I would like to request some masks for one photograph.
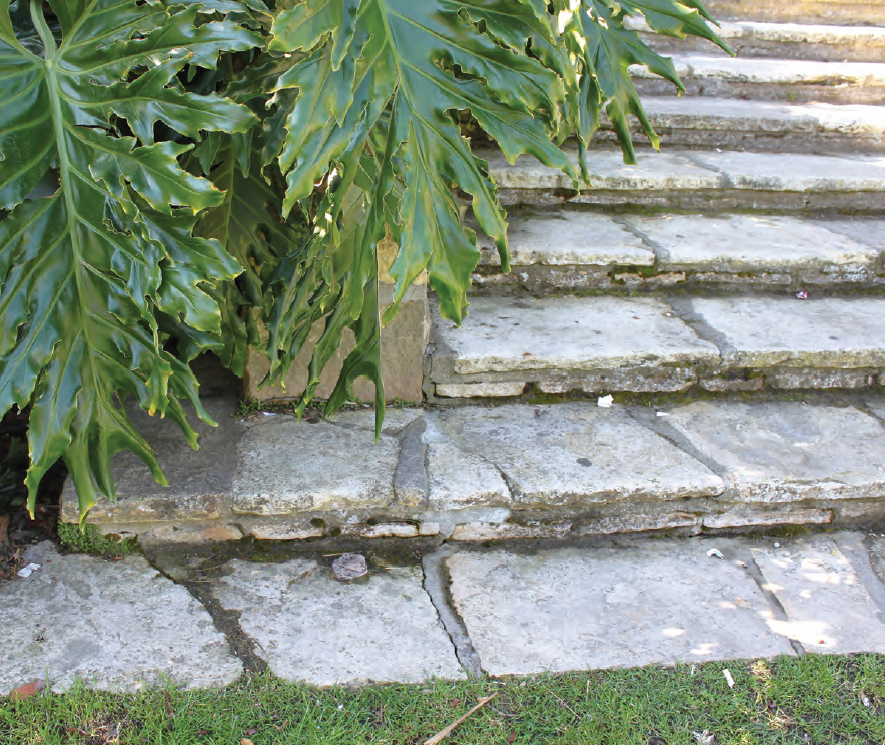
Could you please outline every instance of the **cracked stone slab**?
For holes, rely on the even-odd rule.
[[[696,319],[704,323],[721,342],[723,363],[737,367],[768,367],[778,365],[793,367],[863,368],[885,365],[885,326],[879,321],[885,314],[885,299],[874,297],[837,297],[800,300],[792,297],[734,297],[730,298],[692,298],[690,305]]]
[[[543,265],[637,265],[650,266],[655,262],[654,253],[638,238],[608,216],[591,213],[562,211],[549,213],[514,212],[509,215],[508,237],[512,266]],[[489,265],[500,265],[500,257],[491,240],[483,235],[479,242],[484,254],[481,263]]]
[[[658,267],[665,270],[690,269],[700,271],[740,272],[764,270],[824,270],[834,267],[846,267],[851,271],[874,270],[879,251],[844,236],[838,235],[813,222],[796,218],[759,215],[733,215],[718,217],[698,215],[673,215],[666,218],[630,216],[624,218],[625,223],[642,234],[658,251]]]
[[[256,563],[236,559],[228,563],[210,590],[225,609],[239,611],[241,627],[258,645],[258,651],[276,676],[320,686],[366,682],[419,682],[432,678],[465,679],[451,643],[422,584],[422,570],[416,567],[371,569],[365,577],[348,583],[335,580],[330,569],[311,559],[300,558],[280,563]]]
[[[580,370],[630,368],[648,368],[659,366],[718,362],[719,353],[716,346],[700,339],[692,329],[678,318],[665,302],[650,298],[590,297],[567,297],[528,299],[497,297],[471,298],[471,311],[460,328],[440,317],[437,308],[435,321],[440,338],[452,351],[454,371],[459,374],[553,369]]]
[[[783,605],[788,617],[787,621],[771,620],[772,629],[800,642],[807,651],[822,653],[885,652],[885,626],[880,612],[851,562],[830,536],[818,535],[782,542],[780,547],[754,547],[751,553],[767,581],[767,586]]]
[[[293,417],[281,416],[257,424],[247,430],[239,445],[239,466],[232,488],[234,513],[257,515],[284,515],[313,510],[337,510],[385,508],[394,500],[394,478],[399,452],[399,444],[394,438],[382,435],[376,444],[369,428],[357,427],[351,428],[328,422],[298,423]]]
[[[803,192],[820,192],[885,191],[885,162],[881,157],[869,156],[836,157],[785,153],[713,152],[695,151],[689,157],[698,164],[722,174],[733,188],[744,189]]]
[[[164,685],[168,681],[187,688],[223,686],[233,682],[244,670],[203,606],[182,587],[161,576],[140,554],[114,562],[82,555],[60,555],[48,541],[29,548],[24,560],[43,565],[27,579],[16,579],[0,591],[0,696],[27,682],[47,679],[52,690],[60,693],[80,681],[90,688],[123,692]]]
[[[576,403],[547,406],[511,405],[489,408],[462,408],[438,413],[434,426],[461,449],[494,464],[508,478],[516,503],[549,505],[616,502],[631,499],[669,500],[692,496],[712,496],[720,493],[724,486],[720,478],[695,459],[635,421],[622,409],[601,409],[593,405]]]
[[[885,498],[885,429],[879,421],[857,409],[789,402],[760,402],[750,404],[735,402],[697,402],[671,410],[664,421],[686,439],[704,458],[717,464],[727,485],[724,498],[737,501],[774,503],[810,500]]]
[[[787,640],[768,629],[771,611],[752,577],[735,561],[706,557],[704,541],[649,541],[632,547],[546,550],[529,556],[503,551],[479,553],[461,552],[447,559],[452,596],[486,672],[494,676],[617,667],[755,657],[771,657],[792,652]]]

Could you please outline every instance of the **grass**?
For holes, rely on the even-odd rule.
[[[509,743],[554,743],[630,745],[693,745],[705,731],[715,736],[714,745],[765,743],[885,744],[885,655],[810,656],[769,661],[738,661],[688,666],[602,671],[519,679],[376,686],[353,690],[338,688],[322,690],[283,682],[266,674],[220,690],[165,690],[123,695],[91,692],[80,688],[63,695],[42,694],[16,702],[0,698],[0,742],[18,745],[101,745],[143,743],[154,745],[237,745],[244,737],[256,745],[339,743],[419,744],[465,713],[480,698],[496,692],[499,696],[460,726],[447,742],[455,745]],[[736,681],[730,690],[721,671],[727,667]]]
[[[58,521],[57,529],[59,540],[63,546],[73,551],[111,557],[128,555],[136,551],[136,541],[130,537],[120,540],[113,536],[106,536],[101,533],[97,526],[90,524],[80,525]]]

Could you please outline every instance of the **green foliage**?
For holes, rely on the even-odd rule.
[[[623,25],[627,15],[643,16],[653,29],[673,36],[698,35],[719,43],[698,0],[281,0],[267,5],[260,0],[96,0],[91,2],[0,0],[0,344],[0,415],[14,406],[30,409],[28,503],[32,510],[39,482],[53,462],[63,456],[85,514],[101,494],[115,495],[109,460],[120,450],[134,450],[162,484],[165,478],[148,444],[126,417],[127,398],[153,415],[172,417],[193,447],[197,445],[182,400],[208,422],[189,361],[210,350],[241,375],[249,347],[265,351],[270,363],[269,382],[280,382],[317,324],[320,328],[298,414],[308,405],[346,327],[357,339],[324,410],[329,415],[346,403],[359,375],[375,382],[379,432],[385,398],[380,373],[380,328],[393,318],[409,284],[426,269],[446,317],[461,322],[472,270],[480,257],[475,235],[462,221],[468,207],[508,264],[505,214],[486,163],[474,155],[458,124],[468,114],[510,160],[527,153],[579,180],[582,173],[558,148],[566,137],[576,137],[583,154],[606,109],[628,161],[634,160],[627,115],[637,116],[653,143],[657,143],[626,69],[641,63],[679,85],[674,68]],[[388,236],[401,246],[390,272],[396,281],[394,304],[380,315],[377,244]]]
[[[28,455],[27,446],[23,439],[11,436],[9,449],[0,464],[0,515],[10,513],[19,508],[26,502],[27,492],[23,485],[23,478],[28,466]]]
[[[72,551],[112,557],[129,555],[136,550],[136,540],[132,538],[118,539],[113,536],[106,536],[101,533],[97,526],[90,524],[77,525],[69,523],[59,522],[57,530],[61,544]]]

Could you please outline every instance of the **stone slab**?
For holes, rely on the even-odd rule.
[[[589,370],[718,362],[718,350],[713,344],[699,339],[693,330],[676,317],[671,308],[662,301],[650,298],[601,297],[518,299],[502,297],[479,297],[471,299],[470,312],[460,328],[436,315],[435,322],[439,336],[452,350],[454,372],[461,374],[502,371],[552,369]]]
[[[877,219],[851,218],[837,219],[820,220],[819,224],[831,231],[845,235],[859,242],[875,248],[881,252],[885,252],[885,220]]]
[[[719,174],[678,154],[646,152],[636,165],[625,165],[620,150],[591,150],[586,158],[591,183],[587,191],[601,190],[641,190],[695,189],[715,188],[723,183]],[[544,166],[532,156],[520,156],[513,166],[502,155],[493,151],[480,151],[476,154],[489,162],[491,174],[500,188],[515,189],[573,189],[572,181],[558,170]],[[565,151],[573,162],[577,163],[577,151],[566,147]]]
[[[673,55],[674,64],[686,70],[686,74],[694,78],[706,78],[744,83],[796,85],[831,85],[835,86],[858,85],[872,86],[885,84],[885,64],[873,62],[830,62],[811,60],[791,60],[710,55]]]
[[[712,496],[721,492],[723,485],[719,477],[684,452],[636,422],[622,409],[601,409],[593,405],[576,403],[547,406],[506,405],[489,409],[465,408],[441,412],[435,418],[435,428],[463,451],[472,453],[492,463],[505,475],[517,503],[545,505],[617,502],[632,499],[669,500],[692,496]]]
[[[61,556],[48,541],[29,548],[24,561],[43,565],[27,579],[16,579],[0,591],[0,696],[25,683],[47,680],[53,692],[64,692],[79,680],[91,688],[124,692],[165,685],[167,681],[186,688],[225,686],[235,680],[243,671],[242,665],[232,653],[223,634],[216,630],[206,609],[184,589],[153,570],[142,555],[133,555],[116,562],[80,555]]]
[[[774,546],[753,548],[752,554],[767,583],[783,606],[788,617],[787,621],[771,620],[773,630],[799,641],[808,652],[836,654],[871,652],[885,653],[885,627],[879,610],[858,576],[858,572],[833,539],[823,534],[782,542],[777,550]]]
[[[541,265],[637,265],[648,266],[654,263],[654,253],[639,239],[608,216],[582,212],[560,211],[535,213],[515,212],[509,214],[508,238],[513,266]],[[500,265],[500,258],[490,239],[486,238],[480,244],[483,251],[482,264]]]
[[[198,433],[200,449],[194,452],[186,443],[178,425],[169,418],[152,417],[136,406],[127,406],[127,412],[134,425],[148,440],[171,486],[162,486],[155,482],[147,466],[132,452],[119,452],[112,461],[111,472],[117,491],[117,503],[102,497],[90,512],[89,522],[131,523],[181,518],[192,519],[215,519],[231,492],[231,485],[237,468],[236,447],[243,430],[241,422],[234,417],[238,402],[232,397],[204,400],[204,406],[219,426],[213,427],[199,420],[188,406],[190,423]],[[62,497],[62,519],[67,522],[78,522],[77,496],[71,480],[67,478]]]
[[[722,498],[744,502],[778,503],[811,500],[885,498],[885,429],[876,419],[854,408],[786,402],[760,402],[750,404],[735,402],[697,402],[671,410],[663,421],[685,438],[707,462],[713,462],[728,486]]]
[[[478,505],[483,506],[508,506],[511,502],[510,491],[499,470],[494,464],[473,452],[463,449],[440,433],[435,424],[436,418],[431,415],[428,419],[428,426],[424,436],[428,449],[426,462],[429,482],[429,509],[443,511]]]
[[[707,0],[704,5],[714,19],[744,19],[800,23],[826,23],[864,26],[870,24],[885,25],[885,7],[877,0],[792,0],[789,4],[778,0]]]
[[[719,343],[724,364],[736,367],[769,367],[777,365],[793,367],[865,368],[885,365],[885,325],[879,321],[885,314],[885,299],[874,297],[811,298],[802,300],[791,297],[734,297],[730,298],[694,298],[689,302],[695,316],[710,329]]]
[[[376,444],[369,429],[350,428],[327,422],[299,424],[293,417],[279,416],[256,424],[248,429],[239,443],[239,467],[234,479],[232,505],[234,513],[250,515],[286,515],[317,510],[381,509],[390,505],[394,498],[394,475],[398,460],[399,444],[394,438],[383,435]]]
[[[695,151],[685,156],[699,165],[721,174],[730,188],[775,191],[808,192],[849,192],[860,191],[885,192],[885,162],[881,157],[871,156],[840,157],[783,153],[717,152]]]
[[[310,559],[301,558],[275,564],[232,560],[222,569],[225,574],[212,585],[211,591],[225,609],[240,612],[240,622],[245,632],[258,643],[258,653],[265,659],[275,676],[321,686],[370,682],[418,682],[434,677],[462,680],[465,676],[456,659],[452,645],[422,584],[422,571],[416,567],[371,569],[367,576],[351,582],[335,581],[331,569]]]
[[[561,549],[521,555],[505,551],[455,554],[446,561],[452,578],[451,593],[486,672],[494,676],[602,668],[754,657],[769,657],[792,652],[788,642],[767,627],[770,610],[750,575],[734,561],[707,557],[704,542],[649,541],[636,546],[591,549]]]
[[[656,250],[659,268],[666,270],[690,269],[700,271],[738,272],[784,270],[826,270],[836,267],[846,268],[850,271],[873,270],[878,257],[878,251],[844,236],[840,236],[810,221],[789,217],[754,215],[705,216],[701,215],[672,215],[665,218],[630,216],[623,218],[626,224],[641,234]]]

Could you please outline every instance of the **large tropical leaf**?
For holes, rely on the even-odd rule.
[[[88,2],[51,2],[60,31],[43,16],[42,3],[32,2],[30,21],[43,46],[35,54],[32,36],[18,40],[7,1],[0,5],[0,168],[0,204],[11,211],[0,225],[0,409],[31,407],[29,439],[32,463],[26,479],[32,508],[40,478],[59,457],[65,457],[84,515],[101,493],[114,496],[109,461],[118,450],[131,449],[144,459],[159,482],[165,479],[147,443],[128,421],[123,404],[131,395],[144,410],[176,419],[192,446],[197,438],[188,425],[180,399],[188,399],[207,422],[190,368],[165,349],[156,318],[163,313],[201,332],[219,333],[221,313],[211,294],[217,281],[232,279],[241,269],[217,241],[193,238],[194,213],[223,201],[223,194],[208,181],[183,171],[178,159],[191,146],[173,141],[154,142],[153,131],[157,120],[184,136],[196,137],[200,130],[248,131],[256,119],[248,109],[216,96],[196,96],[182,91],[175,74],[186,64],[212,68],[220,50],[248,49],[261,39],[229,21],[194,24],[199,5],[165,7],[159,3],[130,0],[95,0]],[[55,184],[49,196],[28,198],[29,192],[49,175]]]

